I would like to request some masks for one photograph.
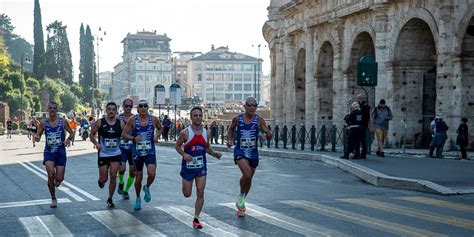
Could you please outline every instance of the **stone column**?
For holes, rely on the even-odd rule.
[[[275,51],[276,57],[275,61],[276,65],[276,69],[275,82],[276,82],[275,89],[275,97],[271,99],[275,101],[275,124],[281,126],[285,122],[284,113],[283,111],[284,107],[284,102],[285,100],[283,94],[284,94],[285,80],[285,55],[284,48],[282,43],[279,42],[275,44]]]
[[[283,97],[284,99],[284,105],[283,110],[285,114],[285,121],[288,125],[292,125],[296,124],[294,109],[295,107],[295,84],[294,80],[295,74],[295,59],[296,55],[294,51],[294,36],[289,35],[285,37],[284,47],[285,59],[285,93]]]
[[[336,45],[334,45],[334,54],[333,87],[334,94],[333,101],[333,121],[338,127],[342,127],[342,121],[344,117],[348,112],[348,103],[347,99],[348,97],[345,88],[344,78],[348,77],[344,77],[343,69],[344,70],[343,64],[344,34],[345,27],[344,27],[344,19],[336,19],[333,23],[336,34]]]
[[[437,44],[437,49],[438,53],[437,58],[437,73],[436,84],[437,90],[436,109],[438,113],[442,113],[445,117],[445,121],[450,128],[448,131],[448,140],[446,149],[449,149],[450,145],[455,145],[456,133],[456,129],[459,124],[459,121],[462,115],[462,103],[454,98],[460,98],[458,87],[461,87],[461,81],[459,76],[456,78],[453,73],[453,68],[460,68],[462,67],[453,65],[453,61],[461,62],[454,59],[457,58],[453,48],[453,38],[455,34],[454,19],[454,7],[453,0],[445,0],[443,1],[439,1],[440,8],[439,21],[439,36]]]
[[[311,125],[315,125],[316,120],[315,117],[315,90],[314,71],[313,66],[314,66],[313,43],[313,35],[310,29],[306,29],[304,38],[305,42],[306,50],[306,59],[305,65],[306,69],[305,74],[305,114],[306,112],[305,119],[305,125],[308,129]]]
[[[270,118],[272,122],[271,123],[272,127],[274,127],[275,126],[276,118],[275,114],[276,110],[276,86],[277,88],[276,81],[276,70],[273,69],[277,66],[275,64],[276,52],[276,48],[275,44],[270,44],[270,61],[271,65],[270,84]]]

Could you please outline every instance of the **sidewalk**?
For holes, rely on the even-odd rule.
[[[259,148],[259,152],[261,156],[279,157],[290,159],[302,159],[319,161],[333,165],[347,172],[352,174],[373,185],[441,194],[446,195],[474,193],[474,161],[458,160],[452,159],[458,157],[457,152],[445,152],[445,158],[441,159],[426,158],[427,150],[417,150],[411,149],[402,154],[402,150],[398,149],[386,149],[386,157],[382,158],[374,155],[368,155],[368,158],[364,160],[350,160],[340,159],[341,153],[329,152],[311,151],[308,149],[304,151],[299,150],[276,148],[267,148]],[[213,145],[214,149],[219,151],[228,152],[226,147],[222,145]],[[173,142],[164,143],[160,142],[159,146],[174,146]],[[474,159],[474,153],[470,152],[468,156]]]

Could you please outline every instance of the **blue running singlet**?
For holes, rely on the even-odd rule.
[[[121,138],[120,141],[120,148],[122,151],[127,150],[125,151],[130,151],[132,147],[133,143],[133,141],[126,141]],[[123,113],[122,113],[120,114],[119,115],[119,120],[125,124],[127,124],[127,121],[129,120],[126,120]],[[132,132],[129,132],[129,135],[132,135]]]
[[[132,136],[136,136],[140,135],[141,139],[140,143],[132,142],[135,144],[132,146],[133,156],[136,157],[140,157],[150,155],[155,155],[154,136],[154,127],[153,123],[152,116],[148,115],[148,122],[146,126],[142,126],[139,121],[139,115],[134,115],[135,128],[132,133]]]
[[[58,118],[58,122],[56,127],[51,127],[48,118],[45,122],[45,127],[44,132],[45,130],[46,143],[44,151],[44,156],[43,165],[47,161],[54,161],[56,166],[66,166],[66,151],[64,143],[65,139],[65,134],[63,126],[63,122],[62,118]]]
[[[258,151],[257,147],[258,135],[258,123],[259,117],[256,113],[251,123],[246,124],[244,120],[244,114],[240,114],[237,127],[237,135],[236,137],[237,141],[236,146],[234,149],[234,157],[243,157],[249,159],[258,159]]]

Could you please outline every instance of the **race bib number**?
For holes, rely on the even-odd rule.
[[[130,140],[131,141],[126,141],[122,139],[120,141],[120,146],[124,148],[128,148],[134,143]]]
[[[191,161],[187,161],[186,167],[189,169],[196,169],[204,167],[203,156],[195,156],[197,157],[192,157],[192,159]]]
[[[32,131],[33,130],[34,130],[38,129],[34,126],[31,126]]]
[[[56,147],[61,145],[62,143],[61,139],[61,135],[58,133],[52,133],[48,134],[47,140],[46,142],[48,146],[52,147]]]
[[[243,149],[252,149],[256,148],[256,139],[254,138],[241,138],[240,143],[240,147]]]
[[[118,145],[118,139],[114,138],[116,139],[105,138],[104,141],[106,150],[107,149],[116,149]]]
[[[151,142],[149,141],[139,141],[141,142],[137,143],[136,148],[138,151],[143,152],[149,151],[151,148]]]

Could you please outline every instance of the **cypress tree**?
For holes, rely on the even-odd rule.
[[[48,77],[52,78],[56,78],[61,80],[70,85],[73,81],[72,66],[72,62],[68,39],[66,29],[67,27],[62,25],[62,22],[56,21],[47,26],[48,35],[47,46],[47,50],[45,56],[45,72]]]
[[[94,40],[90,29],[89,25],[87,25],[85,34],[84,45],[85,46],[84,51],[85,56],[84,59],[84,82],[85,87],[83,87],[84,91],[85,101],[87,102],[91,102],[92,96],[92,91],[94,87],[95,69],[95,55],[93,41]]]
[[[79,83],[83,90],[84,92],[85,85],[85,81],[84,77],[85,73],[85,56],[86,58],[85,51],[85,32],[83,24],[81,22],[80,31],[80,43],[79,41],[80,47],[80,53],[79,72]],[[80,98],[83,99],[85,98]]]
[[[41,11],[40,7],[39,0],[35,0],[34,11],[34,47],[33,68],[33,72],[36,77],[40,81],[44,79],[44,72],[42,68],[43,61],[43,57],[45,53],[43,34],[41,15]]]

